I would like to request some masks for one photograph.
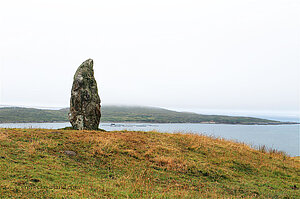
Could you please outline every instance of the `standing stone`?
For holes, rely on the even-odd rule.
[[[94,79],[93,61],[92,59],[88,59],[79,66],[74,76],[72,89],[71,91],[70,108],[69,119],[74,129],[83,130],[97,130],[100,122],[101,113],[100,110],[100,99],[98,93],[97,84],[95,78]]]

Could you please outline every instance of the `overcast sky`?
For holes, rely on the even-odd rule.
[[[0,104],[48,107],[68,107],[69,103],[73,75],[80,64],[88,58],[94,59],[94,69],[102,105],[109,105],[113,104],[154,106],[184,110],[215,110],[219,111],[234,110],[289,112],[299,113],[300,73],[300,0],[207,0],[203,1],[199,0],[156,0],[146,1],[140,0],[98,1],[54,0],[48,1],[34,0],[1,0],[0,5],[0,79]]]

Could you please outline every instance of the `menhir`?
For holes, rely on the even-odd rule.
[[[70,108],[69,119],[74,129],[83,130],[97,130],[99,126],[101,114],[100,109],[100,99],[98,93],[97,84],[95,78],[94,79],[93,61],[92,59],[88,59],[79,66],[74,76],[72,89],[71,91]]]

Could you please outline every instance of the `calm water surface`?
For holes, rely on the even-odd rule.
[[[263,145],[283,151],[292,156],[299,156],[300,125],[240,125],[218,124],[191,124],[187,123],[181,124],[166,124],[132,123],[101,123],[100,128],[110,131],[119,130],[149,131],[154,130],[161,132],[173,132],[194,133],[214,136],[247,143],[253,146]],[[0,128],[39,128],[56,129],[71,126],[70,123],[6,123],[4,124],[0,124]]]

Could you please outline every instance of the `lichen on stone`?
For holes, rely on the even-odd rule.
[[[74,129],[83,130],[97,130],[99,126],[101,114],[100,105],[101,101],[98,92],[97,83],[94,77],[93,63],[93,59],[88,59],[79,66],[74,76],[73,80],[73,84],[71,92],[70,107],[69,119]]]

